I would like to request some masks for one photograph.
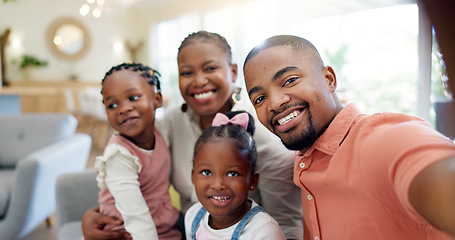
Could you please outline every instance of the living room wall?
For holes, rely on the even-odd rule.
[[[77,76],[77,81],[86,82],[99,82],[104,74],[112,66],[132,59],[129,52],[125,50],[118,52],[113,50],[114,43],[124,43],[128,41],[134,44],[140,41],[144,43],[137,55],[137,60],[148,64],[148,55],[149,17],[142,18],[141,14],[130,11],[120,11],[115,14],[103,16],[97,19],[90,16],[81,17],[78,11],[83,1],[42,0],[38,1],[30,0],[14,0],[0,3],[0,36],[8,29],[11,31],[8,38],[8,42],[4,50],[7,69],[6,78],[9,82],[24,81],[24,74],[19,67],[20,58],[24,53],[49,62],[47,66],[37,70],[33,81],[68,81],[73,73]],[[90,47],[86,55],[76,60],[64,60],[55,55],[51,50],[47,41],[49,41],[48,28],[55,20],[62,17],[71,17],[82,23],[88,31],[90,36]],[[21,41],[19,47],[13,47],[12,43],[14,39]]]

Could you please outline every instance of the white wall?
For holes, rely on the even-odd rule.
[[[23,81],[24,76],[14,61],[19,62],[21,54],[31,54],[41,59],[48,60],[49,65],[38,70],[35,81],[68,81],[70,74],[75,73],[78,77],[78,81],[89,82],[99,82],[104,74],[111,66],[131,60],[127,51],[119,53],[113,51],[113,43],[129,40],[134,44],[140,41],[145,42],[138,55],[138,61],[151,66],[157,65],[154,58],[154,49],[148,46],[155,42],[153,28],[155,23],[193,12],[203,13],[218,8],[226,6],[226,2],[205,0],[144,0],[133,9],[120,12],[114,15],[103,15],[99,20],[89,16],[85,17],[80,16],[78,12],[80,7],[84,0],[10,0],[6,3],[0,1],[0,34],[4,32],[7,28],[11,28],[10,41],[15,38],[21,40],[22,46],[16,50],[10,44],[6,46],[7,76],[8,81]],[[48,45],[49,37],[47,31],[52,22],[61,17],[72,17],[82,22],[88,30],[91,38],[91,46],[87,54],[80,59],[73,61],[60,59],[50,50]],[[363,0],[350,0],[342,2],[349,5],[339,9],[334,6],[339,11],[355,11]],[[385,4],[372,1],[371,5],[389,5],[401,2],[411,2],[416,0],[384,0]],[[229,5],[238,5],[252,0],[230,0]],[[320,10],[327,9],[334,4],[318,4]],[[313,2],[330,2],[339,0],[318,0]],[[280,0],[266,0],[265,4]],[[234,19],[225,19],[229,22]]]
[[[8,28],[12,29],[6,49],[7,78],[10,82],[17,81],[23,81],[23,75],[18,66],[21,54],[29,54],[48,61],[48,66],[39,69],[36,75],[36,81],[68,81],[70,74],[74,72],[78,77],[78,81],[89,82],[100,82],[106,71],[114,65],[131,60],[127,52],[114,52],[113,47],[114,42],[130,40],[133,44],[142,39],[145,43],[138,55],[140,61],[148,65],[148,23],[132,12],[123,11],[114,15],[104,15],[98,19],[91,17],[81,17],[78,12],[83,0],[13,0],[6,3],[0,2],[0,35]],[[71,17],[77,19],[88,29],[91,40],[90,48],[87,54],[80,59],[73,61],[63,60],[54,55],[48,45],[49,37],[47,31],[52,22],[61,17]],[[15,38],[20,39],[21,47],[17,49],[12,46],[11,41]]]
[[[155,8],[145,5],[118,12],[112,15],[104,15],[100,18],[96,19],[90,16],[82,17],[78,12],[83,0],[10,0],[6,3],[0,1],[0,34],[9,28],[11,32],[8,45],[6,47],[7,80],[11,82],[18,81],[24,81],[24,73],[18,68],[20,57],[24,54],[29,54],[48,61],[48,66],[35,70],[35,81],[68,81],[71,74],[76,74],[80,82],[99,82],[110,67],[126,61],[131,61],[129,53],[125,50],[121,53],[113,51],[113,43],[118,42],[124,42],[128,40],[135,45],[141,40],[145,43],[137,54],[138,61],[148,65],[156,65],[153,61],[154,49],[149,48],[149,44],[154,42],[154,34],[153,27],[156,22],[171,18],[193,11],[198,12],[219,7],[221,6],[206,0],[198,0],[193,2],[176,0],[162,2],[160,8]],[[90,48],[85,56],[73,61],[61,59],[52,52],[48,44],[49,39],[48,28],[55,20],[62,17],[70,17],[79,21],[88,29],[90,36]],[[22,42],[20,48],[13,48],[11,43],[13,39],[18,39]],[[240,1],[233,0],[232,4]]]

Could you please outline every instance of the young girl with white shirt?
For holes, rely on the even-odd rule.
[[[195,145],[192,175],[192,181],[194,185],[197,197],[200,202],[193,205],[187,212],[185,216],[185,225],[186,239],[210,240],[221,239],[243,239],[247,240],[262,239],[269,239],[280,240],[285,238],[278,223],[260,206],[253,200],[248,198],[248,192],[256,188],[259,180],[259,173],[255,171],[257,152],[255,142],[251,135],[255,132],[254,121],[251,115],[243,111],[236,112],[217,113],[211,126],[204,130]]]
[[[124,239],[173,239],[181,239],[181,234],[177,227],[179,212],[172,205],[168,191],[170,170],[170,152],[160,132],[154,127],[155,117],[155,109],[162,106],[162,98],[160,90],[159,74],[150,68],[141,64],[133,63],[123,63],[110,69],[106,74],[102,82],[102,95],[109,123],[117,133],[111,137],[105,149],[103,156],[96,158],[97,179],[100,189],[99,196],[100,212],[124,221],[124,225],[105,225],[104,230],[117,231],[126,230],[127,234]]]

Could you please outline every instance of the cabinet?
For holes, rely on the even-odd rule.
[[[100,87],[100,83],[65,82],[13,82],[7,87],[0,88],[0,94],[19,94],[21,101],[22,112],[26,113],[35,112],[71,112],[67,105],[67,101],[65,97],[65,91],[70,91],[73,98],[73,102],[77,104],[77,99],[74,97],[78,91],[90,86]]]

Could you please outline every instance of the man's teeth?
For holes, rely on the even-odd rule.
[[[197,99],[201,99],[206,98],[214,94],[213,91],[208,91],[210,92],[199,93],[201,94],[195,94],[195,98]]]
[[[221,202],[229,200],[231,198],[227,197],[213,196],[212,198],[218,201],[223,201]]]
[[[300,111],[296,110],[294,111],[285,117],[281,119],[278,120],[278,122],[281,126],[282,125],[288,122],[292,119],[300,114]]]

